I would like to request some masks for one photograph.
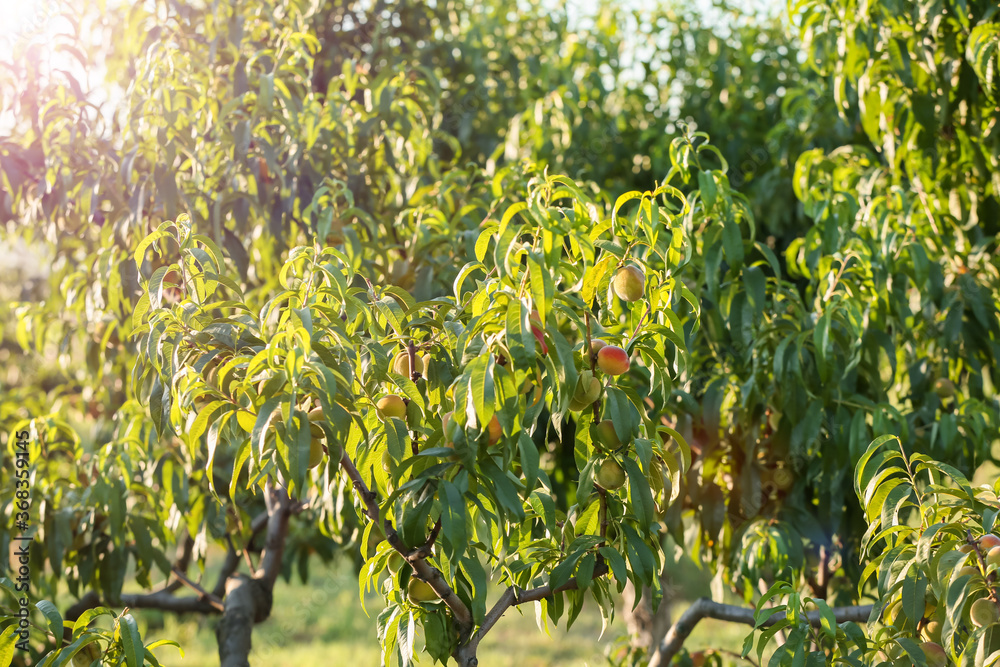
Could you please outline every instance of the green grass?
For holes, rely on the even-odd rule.
[[[357,667],[373,667],[380,664],[380,654],[376,638],[376,618],[381,608],[381,598],[376,595],[366,597],[367,616],[363,610],[357,592],[357,579],[346,564],[338,566],[313,568],[309,583],[303,586],[296,576],[291,582],[278,581],[271,618],[254,628],[251,664],[275,667],[298,667],[302,665],[347,664]],[[479,651],[480,664],[490,667],[591,667],[607,664],[606,653],[625,628],[620,614],[600,639],[601,616],[591,600],[569,632],[563,625],[551,629],[551,638],[537,628],[534,603],[509,611],[486,638]],[[217,649],[214,632],[215,620],[178,616],[151,611],[137,611],[137,615],[147,642],[160,638],[176,639],[184,648],[184,658],[172,647],[157,648],[156,654],[165,667],[218,665]],[[748,628],[719,622],[703,621],[686,644],[689,650],[712,647],[739,651]],[[687,600],[708,594],[708,577],[689,562],[675,578],[685,586],[677,593]],[[675,618],[688,603],[680,601],[674,607]],[[489,598],[490,605],[499,594],[499,588]],[[424,640],[418,635],[416,646],[422,648]],[[431,660],[425,656],[420,662],[430,666]]]

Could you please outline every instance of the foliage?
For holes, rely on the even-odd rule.
[[[841,604],[858,598],[852,586],[865,568],[861,540],[867,519],[849,492],[848,477],[872,437],[895,433],[905,445],[968,472],[988,459],[1000,425],[991,369],[996,361],[998,278],[995,224],[986,221],[997,197],[989,179],[972,179],[958,185],[948,174],[953,168],[966,171],[993,144],[973,138],[977,153],[955,150],[948,138],[916,141],[921,128],[912,115],[900,113],[892,126],[884,106],[882,121],[863,120],[874,150],[861,145],[802,152],[795,165],[794,189],[812,225],[779,255],[762,242],[754,228],[736,219],[696,237],[692,267],[702,270],[690,287],[703,304],[702,325],[691,344],[692,382],[679,394],[690,424],[680,428],[698,453],[686,493],[697,510],[699,532],[686,532],[689,546],[708,545],[721,583],[729,582],[750,601],[785,564],[802,573],[800,581],[816,598],[836,597]],[[808,51],[833,78],[845,120],[872,110],[851,105],[850,85],[867,86],[878,71],[881,86],[897,85],[899,95],[935,97],[942,114],[955,103],[969,111],[962,118],[970,128],[987,122],[992,104],[978,90],[937,88],[894,70],[899,45],[917,43],[900,24],[914,17],[886,2],[870,4],[871,16],[855,15],[843,2],[841,14],[853,17],[847,27],[835,23],[826,3],[800,5]],[[943,13],[914,19],[929,39],[947,41],[963,22]],[[842,29],[871,35],[871,39],[847,39],[851,55],[836,69],[828,36]],[[959,68],[968,49],[942,45],[936,56]],[[974,19],[987,26],[995,14],[969,6]],[[937,67],[933,61],[912,57],[906,66],[918,69]],[[876,25],[893,25],[887,44],[875,37]],[[974,201],[979,209],[949,207],[948,202]],[[879,60],[867,59],[877,48],[886,49]],[[965,100],[951,99],[962,90]]]
[[[776,583],[758,603],[758,610],[781,595],[788,599],[757,615],[758,626],[776,613],[788,614],[757,637],[757,656],[780,630],[786,639],[772,657],[769,665],[815,664],[892,665],[933,665],[931,650],[943,646],[947,659],[961,665],[992,665],[1000,659],[996,643],[996,621],[983,623],[972,608],[983,604],[996,611],[997,560],[989,555],[997,539],[992,533],[998,512],[997,485],[973,488],[959,470],[917,452],[908,453],[894,436],[883,436],[873,441],[859,463],[854,487],[869,524],[863,544],[866,566],[859,587],[870,590],[877,602],[866,627],[847,622],[838,626],[826,601],[802,595],[796,587],[782,582]],[[823,618],[820,627],[813,627],[804,611],[813,604]],[[752,634],[745,643],[744,656],[750,652],[754,643]]]
[[[109,606],[160,601],[125,592],[127,571],[147,591],[192,565],[202,569],[213,543],[230,555],[213,595],[222,596],[242,554],[275,552],[256,519],[274,516],[274,483],[292,493],[295,509],[279,552],[284,577],[345,552],[358,562],[360,586],[385,594],[379,637],[385,653],[410,662],[419,625],[431,656],[467,655],[505,607],[486,607],[486,583],[512,585],[513,604],[534,600],[551,620],[575,620],[589,591],[608,620],[625,580],[657,590],[664,531],[714,572],[717,596],[727,587],[758,605],[788,594],[789,628],[833,652],[840,636],[812,634],[795,610],[806,599],[852,603],[920,583],[900,570],[867,586],[883,556],[872,534],[872,496],[849,493],[849,470],[868,475],[863,443],[893,433],[910,461],[946,460],[953,480],[990,458],[1000,421],[992,374],[1000,350],[996,125],[998,14],[992,3],[795,2],[786,19],[745,15],[720,2],[709,14],[664,5],[631,13],[605,2],[589,18],[489,2],[311,3],[283,0],[263,6],[157,2],[93,12],[61,8],[62,33],[26,40],[0,89],[14,124],[0,140],[0,223],[4,240],[41,254],[39,279],[1,295],[2,354],[19,356],[0,381],[3,431],[28,430],[38,547],[32,553],[32,590],[41,597],[98,595]],[[427,578],[440,603],[407,600],[409,581]],[[591,353],[596,338],[624,349],[609,366]],[[0,471],[0,509],[13,511],[10,473]],[[954,636],[955,657],[982,644],[963,630]],[[390,394],[406,399],[402,413],[378,405]],[[640,286],[614,276],[627,264],[641,276]],[[908,476],[921,507],[926,481]],[[0,548],[9,548],[13,532],[2,526]],[[893,632],[871,635],[881,651]],[[970,498],[967,516],[986,518]]]
[[[456,277],[455,295],[418,303],[400,288],[357,287],[362,260],[347,245],[293,248],[279,275],[283,288],[257,311],[248,304],[218,248],[182,221],[164,224],[140,244],[135,257],[141,264],[148,248],[180,249],[180,261],[155,270],[135,316],[143,324],[137,378],[160,431],[180,433],[182,445],[175,454],[187,469],[202,466],[222,506],[238,514],[242,490],[276,474],[293,495],[318,506],[321,529],[335,535],[343,519],[329,511],[353,494],[352,481],[338,472],[340,443],[380,499],[407,552],[441,530],[434,561],[480,625],[486,612],[486,581],[499,580],[525,589],[543,573],[554,590],[573,580],[578,589],[542,602],[552,619],[576,618],[588,587],[610,616],[612,605],[607,580],[598,576],[610,567],[621,589],[628,577],[649,586],[659,571],[657,516],[680,491],[680,478],[690,461],[684,440],[659,421],[665,393],[684,364],[680,320],[672,312],[690,299],[673,276],[686,261],[679,218],[688,213],[685,199],[666,185],[654,193],[624,195],[613,207],[592,199],[567,178],[551,177],[530,181],[527,198],[484,227],[476,244],[476,256]],[[413,654],[412,620],[421,622],[434,658],[447,657],[457,642],[438,612],[405,601],[405,570],[386,582],[385,626],[380,632],[386,653]],[[591,336],[619,345],[641,361],[630,374],[601,382],[603,398],[570,415],[570,406],[582,375],[601,377],[589,352]],[[644,299],[630,306],[613,296],[611,273],[629,259],[645,266]],[[370,558],[362,574],[363,587],[375,586],[391,551],[378,526],[367,525],[363,540]],[[623,493],[594,490],[594,467],[610,457],[620,463],[630,481]],[[623,445],[611,452],[594,445],[589,426],[599,417],[611,420]],[[313,475],[309,469],[310,423],[321,425],[330,458]],[[407,398],[406,421],[380,413],[374,406],[384,395]],[[183,276],[177,303],[162,300],[166,274]],[[401,375],[395,358],[411,353],[427,371]],[[545,454],[574,459],[577,473],[570,475],[540,459]],[[680,148],[681,160],[712,147]],[[592,324],[586,312],[596,299],[599,308]],[[306,414],[317,405],[323,411],[320,421]],[[620,210],[630,200],[639,200],[629,215]],[[488,432],[495,418],[502,435]]]
[[[105,607],[96,607],[85,612],[74,622],[64,621],[58,609],[50,600],[40,600],[34,605],[46,621],[47,627],[36,629],[53,638],[55,646],[39,664],[47,667],[51,665],[80,664],[125,665],[129,667],[141,667],[146,664],[156,667],[160,665],[153,651],[163,646],[181,647],[173,640],[159,640],[144,644],[138,625],[134,617],[126,611],[118,614]],[[0,658],[6,666],[11,664],[17,644],[22,640],[18,632],[19,616],[3,615],[0,619]],[[0,585],[16,606],[23,593],[19,593],[10,579],[2,578]],[[113,621],[110,628],[103,628],[93,623],[109,616]]]

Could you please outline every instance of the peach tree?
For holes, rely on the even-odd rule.
[[[178,436],[175,458],[203,467],[219,514],[232,527],[252,523],[243,506],[249,495],[264,494],[269,518],[263,564],[253,576],[229,576],[219,629],[220,655],[246,655],[251,646],[240,619],[265,617],[273,578],[265,561],[280,556],[291,516],[308,516],[322,534],[337,534],[356,521],[362,528],[362,586],[381,589],[387,602],[378,624],[384,655],[410,662],[420,627],[426,652],[444,663],[451,654],[462,667],[476,665],[476,646],[508,607],[535,601],[552,620],[575,619],[587,597],[593,597],[608,619],[624,582],[655,586],[662,563],[658,521],[678,494],[691,457],[684,439],[668,424],[665,398],[686,369],[684,334],[677,311],[689,313],[698,306],[679,278],[689,255],[681,219],[699,215],[680,192],[666,184],[654,192],[628,193],[610,205],[567,178],[540,174],[529,181],[524,199],[483,223],[473,255],[457,273],[452,289],[423,302],[398,287],[373,284],[361,271],[362,255],[348,245],[326,245],[329,221],[316,206],[316,242],[291,249],[279,272],[280,289],[269,295],[244,293],[221,250],[183,218],[160,225],[135,251],[137,265],[160,253],[177,259],[150,272],[134,317],[139,335],[136,385],[160,432]],[[711,152],[711,145],[678,142],[678,163]],[[499,600],[487,603],[490,582],[508,587]],[[552,464],[557,457],[573,461],[569,469]],[[172,303],[163,299],[167,289],[181,292]]]

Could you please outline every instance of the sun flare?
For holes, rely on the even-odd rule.
[[[32,25],[43,22],[47,14],[46,5],[52,5],[44,0],[0,0],[0,15],[3,19],[0,23],[0,37],[8,39],[13,35],[26,29],[30,29]]]

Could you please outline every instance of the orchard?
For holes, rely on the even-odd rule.
[[[268,664],[258,625],[274,619],[282,589],[333,566],[350,568],[382,664],[492,665],[483,644],[521,612],[555,636],[592,614],[606,633],[603,660],[618,667],[761,665],[985,666],[1000,662],[1000,401],[995,386],[1000,337],[1000,15],[994,1],[798,1],[772,8],[556,3],[549,7],[464,0],[78,3],[40,6],[0,43],[0,370],[0,665],[158,665],[183,653],[184,641],[152,628],[147,612],[194,619],[212,631],[222,667]],[[743,644],[691,645],[702,621],[739,626]],[[683,562],[705,574],[712,595],[687,601],[676,595]]]

